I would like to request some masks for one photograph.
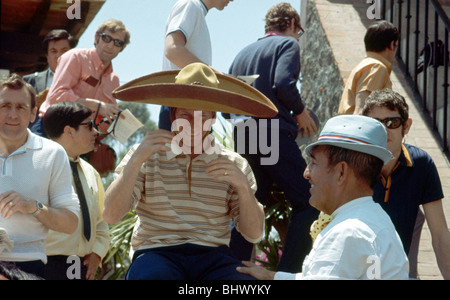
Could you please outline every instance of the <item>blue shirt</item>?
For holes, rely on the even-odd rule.
[[[379,203],[391,218],[403,244],[405,252],[408,253],[410,247],[419,206],[434,201],[441,200],[444,196],[438,172],[432,158],[424,151],[412,145],[402,144],[402,151],[398,162],[391,175],[387,179],[382,175],[375,188],[374,193],[374,200]]]

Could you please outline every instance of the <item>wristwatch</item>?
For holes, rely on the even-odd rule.
[[[38,201],[36,201],[36,204],[37,210],[31,214],[34,216],[36,216],[43,210],[44,206],[43,204]]]

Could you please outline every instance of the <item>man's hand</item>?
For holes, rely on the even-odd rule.
[[[247,177],[244,174],[233,162],[225,158],[218,158],[218,159],[211,161],[207,166],[205,170],[209,177],[213,177],[214,180],[219,181],[223,181],[228,183],[232,186],[238,191],[243,189],[250,190]]]
[[[0,195],[0,212],[2,217],[7,219],[11,217],[14,213],[20,212],[24,214],[29,214],[33,213],[37,210],[36,201],[26,197],[14,191],[9,191]]]
[[[295,116],[296,119],[298,124],[298,130],[303,132],[302,133],[302,138],[304,138],[307,132],[309,138],[310,137],[315,133],[317,132],[317,127],[313,119],[311,118],[309,110],[305,108],[301,114]]]
[[[273,280],[275,275],[275,272],[268,270],[249,261],[242,261],[242,264],[246,267],[237,267],[237,271],[241,273],[249,275],[259,280]]]
[[[148,132],[136,150],[133,155],[133,159],[137,159],[140,165],[141,164],[147,161],[155,152],[160,151],[169,151],[172,149],[166,146],[166,143],[170,145],[175,135],[171,132],[166,130],[157,130],[155,131]]]
[[[87,266],[86,280],[94,280],[95,278],[98,267],[100,266],[101,260],[100,256],[94,253],[90,253],[84,257],[83,264],[86,268]]]

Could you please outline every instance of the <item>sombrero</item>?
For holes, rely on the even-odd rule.
[[[113,96],[120,100],[124,101],[162,105],[171,107],[186,108],[208,111],[215,111],[254,116],[264,118],[270,118],[276,116],[278,111],[274,104],[263,94],[251,86],[229,75],[217,74],[207,65],[200,63],[193,63],[180,70],[175,70],[158,72],[135,79],[125,84],[120,86],[113,91]]]

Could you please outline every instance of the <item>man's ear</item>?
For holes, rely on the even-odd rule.
[[[30,123],[32,123],[36,120],[36,116],[37,110],[38,109],[36,106],[32,109],[30,119]]]
[[[64,128],[63,133],[64,134],[70,137],[72,137],[75,131],[76,130],[72,127],[68,125],[67,124]]]
[[[412,125],[412,119],[410,118],[406,120],[403,125],[403,131],[402,133],[404,137],[409,131]]]
[[[399,41],[392,41],[389,45],[389,50],[394,51],[398,45]]]
[[[338,162],[333,168],[333,169],[335,173],[335,179],[337,180],[337,184],[341,185],[341,184],[345,183],[349,175],[350,170],[349,166],[346,162],[342,161],[340,162]]]

